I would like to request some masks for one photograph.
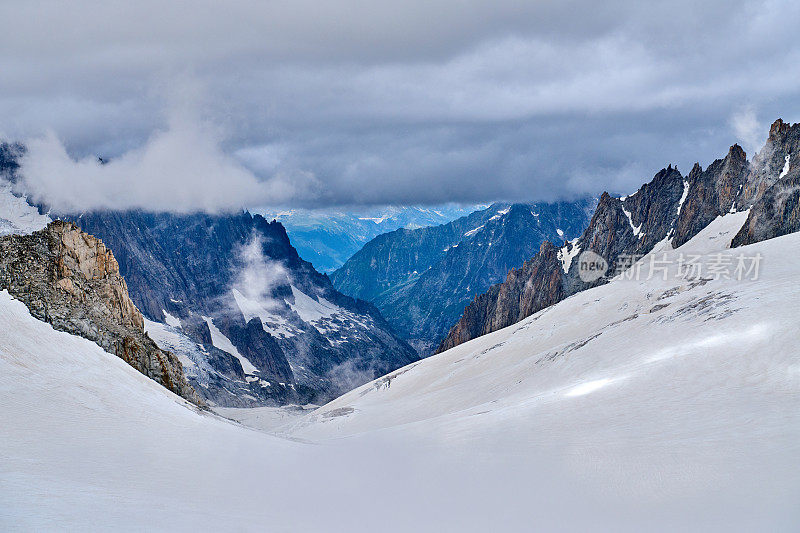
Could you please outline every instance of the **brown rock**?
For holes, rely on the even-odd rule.
[[[13,235],[0,238],[0,289],[8,290],[11,295],[25,303],[34,317],[48,322],[56,329],[92,340],[107,351],[118,356],[142,373],[184,398],[198,405],[204,405],[184,376],[181,363],[172,353],[161,350],[145,333],[143,317],[129,297],[126,285],[112,252],[98,239],[81,231],[70,223],[56,220],[42,230],[29,235]]]

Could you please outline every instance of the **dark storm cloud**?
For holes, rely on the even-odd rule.
[[[550,199],[606,190],[629,192],[669,162],[686,171],[695,160],[707,164],[738,140],[752,156],[772,119],[800,120],[800,48],[794,44],[800,6],[790,1],[634,2],[544,1],[294,2],[178,2],[98,3],[6,2],[0,6],[0,73],[0,133],[10,138],[35,139],[26,167],[26,184],[51,202],[75,209],[98,206],[220,210],[261,203],[304,204],[476,201],[500,199]],[[96,166],[93,155],[113,157],[110,165]]]

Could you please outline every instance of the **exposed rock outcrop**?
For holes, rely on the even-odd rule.
[[[539,253],[518,269],[512,269],[503,283],[492,286],[487,292],[476,297],[472,304],[467,306],[461,319],[451,330],[440,346],[440,352],[471,339],[511,325],[539,310],[560,301],[563,297],[561,263],[558,258],[558,249],[546,240],[541,246]]]
[[[793,175],[788,177],[766,190],[753,207],[744,225],[732,241],[732,248],[754,243],[792,233],[800,230],[800,172],[795,171]]]
[[[115,253],[132,298],[148,321],[147,326],[154,340],[183,357],[187,379],[204,399],[219,406],[241,407],[327,401],[360,384],[419,359],[410,345],[397,337],[374,306],[336,291],[328,277],[298,256],[282,224],[245,212],[234,214],[177,214],[128,211],[86,213],[71,220],[85,231],[101,238]]]
[[[565,245],[558,253],[564,270],[526,267],[552,263],[552,250],[546,247],[522,269],[511,273],[506,281],[474,299],[440,346],[440,351],[521,320],[567,296],[605,282],[614,274],[622,256],[637,256],[649,253],[658,245],[677,247],[687,242],[716,218],[737,210],[750,210],[747,220],[730,244],[737,247],[800,230],[800,124],[789,125],[779,119],[772,125],[767,143],[749,163],[741,146],[733,145],[724,159],[715,160],[705,171],[697,163],[684,181],[678,170],[668,166],[632,195],[617,199],[606,193],[601,196],[596,212],[582,237]],[[611,267],[607,275],[587,282],[579,276],[580,261],[572,260],[587,250],[597,253]],[[533,293],[529,287],[539,287],[540,294]]]
[[[667,238],[673,228],[686,185],[678,170],[670,166],[656,174],[652,181],[644,185],[635,193],[624,199],[614,198],[606,192],[601,196],[591,221],[581,237],[559,249],[548,242],[542,245],[538,254],[521,268],[510,273],[505,282],[494,286],[478,297],[464,310],[464,314],[440,344],[438,351],[443,351],[471,339],[512,324],[577,292],[605,282],[605,278],[588,281],[581,280],[578,261],[566,260],[575,257],[581,252],[591,250],[613,266],[622,254],[640,254],[650,249],[657,243]]]
[[[725,214],[734,209],[737,196],[740,192],[750,169],[744,150],[737,143],[730,148],[725,158],[716,160],[704,170],[696,163],[687,178],[689,185],[688,194],[677,221],[675,234],[672,242],[674,247],[682,245],[717,217]]]
[[[118,356],[140,372],[198,406],[204,404],[184,376],[181,363],[172,353],[162,350],[145,334],[143,317],[129,297],[126,282],[120,274],[118,264],[112,252],[98,239],[81,231],[71,223],[55,220],[42,230],[28,235],[13,235],[0,238],[0,288],[25,303],[33,316],[49,323],[56,329],[92,340],[107,351]]]
[[[783,170],[789,160],[786,156],[790,156],[797,153],[798,144],[800,144],[800,128],[798,124],[791,125],[778,119],[771,125],[768,138],[764,147],[753,157],[747,178],[737,200],[737,207],[741,210],[746,209],[755,203],[763,194],[768,189],[784,176]]]
[[[753,159],[752,165],[753,170],[744,187],[742,197],[739,202],[742,207],[749,206],[747,200],[754,200],[747,221],[733,240],[732,246],[740,246],[780,236],[800,230],[800,123],[790,125],[779,119],[772,125],[766,145]]]

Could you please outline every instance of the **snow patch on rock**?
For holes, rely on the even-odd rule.
[[[491,221],[496,220],[500,218],[504,215],[510,212],[511,207],[508,207],[504,209],[499,211],[493,216],[489,219]]]
[[[790,167],[790,156],[788,153],[785,157],[785,163],[781,172],[778,178],[779,179],[781,179],[787,175],[789,171]]]
[[[250,299],[245,296],[237,289],[233,289],[232,292],[237,305],[247,322],[257,317],[261,322],[264,330],[274,336],[290,337],[296,334],[295,328],[292,327],[285,318],[268,311],[263,304]]]
[[[475,228],[464,233],[464,236],[469,237],[473,236],[474,235],[483,228],[484,228],[484,224]]]
[[[341,308],[322,297],[315,299],[307,295],[292,285],[291,288],[294,299],[293,303],[286,301],[293,311],[297,313],[303,321],[311,323],[344,312]]]
[[[228,338],[214,325],[213,321],[210,317],[202,316],[203,319],[209,327],[212,339],[212,344],[217,348],[224,351],[237,358],[240,362],[245,374],[253,374],[259,372],[259,371],[247,358],[243,356]]]
[[[568,273],[573,259],[580,253],[581,249],[577,244],[579,239],[577,238],[569,242],[569,246],[565,245],[558,250],[557,256],[561,263],[564,273]]]
[[[639,224],[639,226],[635,226],[632,220],[632,213],[625,209],[623,204],[621,207],[629,222],[631,228],[635,237],[640,238],[644,237],[644,235],[641,231],[642,227],[642,224]]]

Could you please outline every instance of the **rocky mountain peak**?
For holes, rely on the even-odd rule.
[[[766,144],[753,160],[751,172],[746,181],[737,205],[740,209],[749,208],[750,212],[747,220],[732,242],[733,246],[750,244],[796,231],[800,228],[800,166],[797,161],[800,156],[800,123],[788,124],[779,119],[770,127],[770,135]]]
[[[770,127],[768,142],[774,142],[778,141],[780,137],[786,134],[792,127],[789,123],[785,123],[781,118],[776,119]]]
[[[114,320],[123,325],[142,330],[144,325],[143,317],[128,295],[127,285],[119,270],[119,266],[111,250],[107,249],[102,241],[82,231],[76,226],[66,221],[56,220],[50,224],[48,231],[59,240],[60,250],[56,262],[57,285],[74,296],[80,284],[75,282],[76,278],[83,282],[108,281],[97,285],[103,289],[103,297]]]
[[[0,287],[25,304],[33,316],[49,323],[56,329],[94,341],[107,351],[120,357],[143,374],[158,382],[182,397],[199,405],[203,404],[184,376],[181,363],[172,353],[162,350],[145,334],[143,317],[128,295],[127,285],[119,271],[119,266],[112,252],[98,239],[81,231],[71,223],[58,220],[50,223],[45,229],[26,235],[12,235],[0,238]]]
[[[561,242],[577,238],[586,226],[595,202],[587,198],[571,202],[539,203],[497,203],[444,225],[412,230],[400,230],[379,236],[368,243],[331,276],[338,289],[351,295],[371,301],[377,305],[393,327],[424,355],[434,350],[469,303],[479,294],[506,278],[510,270],[518,268],[537,253],[544,242]]]
[[[227,215],[126,212],[89,212],[71,220],[85,231],[98,236],[113,249],[133,300],[144,316],[148,333],[160,344],[182,357],[187,379],[207,402],[234,407],[327,401],[345,390],[418,359],[412,348],[396,336],[373,306],[338,293],[329,279],[297,254],[282,224],[245,212]]]
[[[743,186],[742,192],[737,203],[737,208],[741,210],[749,207],[780,179],[784,177],[792,165],[797,163],[792,161],[800,151],[800,124],[790,124],[778,119],[771,126],[769,136],[765,145],[752,159],[751,170]]]
[[[628,197],[617,198],[603,192],[588,228],[575,244],[567,243],[557,253],[562,270],[541,268],[553,261],[547,257],[554,255],[548,246],[541,246],[540,253],[519,270],[513,271],[504,283],[490,288],[488,292],[475,298],[441,346],[442,350],[513,323],[547,306],[549,301],[570,295],[607,281],[608,275],[588,283],[579,277],[580,260],[574,261],[582,252],[591,251],[600,256],[612,270],[623,255],[634,257],[649,253],[660,243],[675,248],[687,242],[715,219],[738,210],[750,210],[747,220],[731,242],[731,246],[748,244],[800,230],[800,169],[796,154],[800,153],[800,124],[790,125],[779,119],[771,126],[768,142],[749,163],[743,149],[737,144],[732,145],[724,158],[716,160],[705,169],[696,163],[685,180],[672,164],[658,172],[650,182]],[[525,291],[528,286],[539,287],[542,293],[538,299]]]
[[[729,149],[728,156],[727,154],[726,158],[731,161],[747,162],[747,157],[746,153],[742,147],[738,143],[734,143]]]

